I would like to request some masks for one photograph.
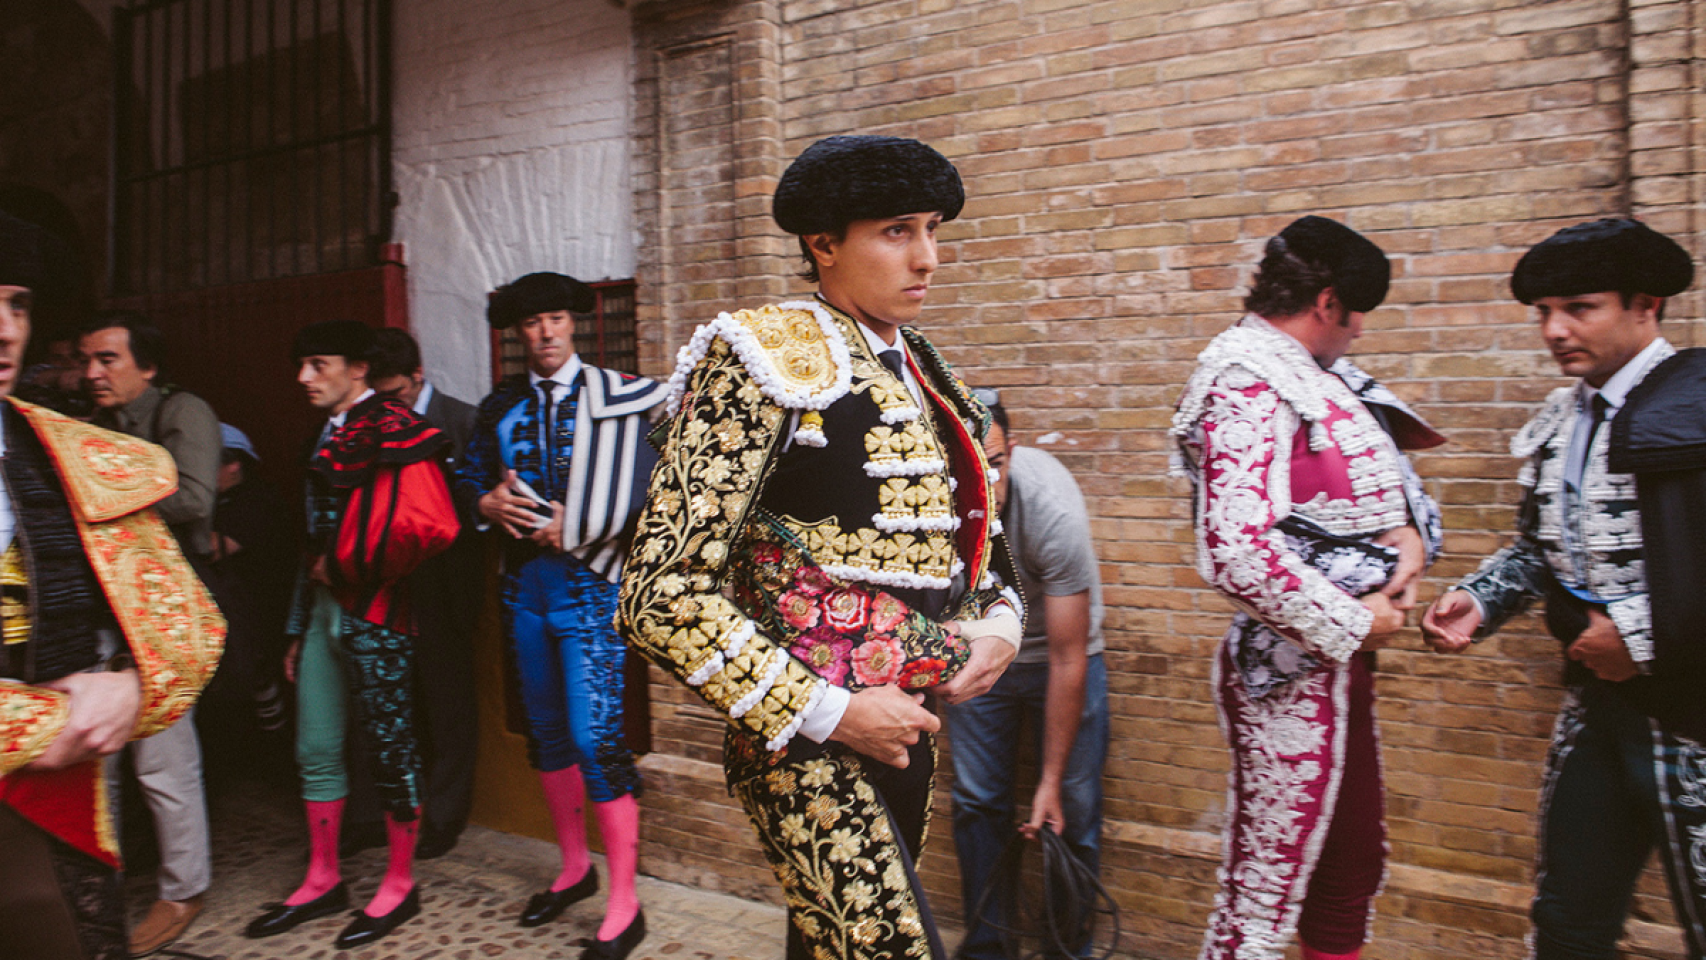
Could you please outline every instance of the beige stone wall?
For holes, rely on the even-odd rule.
[[[1194,574],[1187,500],[1167,471],[1166,427],[1177,390],[1204,342],[1234,319],[1261,241],[1304,212],[1332,215],[1369,234],[1393,255],[1395,284],[1355,355],[1443,427],[1452,443],[1418,460],[1447,513],[1448,542],[1427,596],[1498,546],[1514,517],[1516,463],[1504,453],[1510,436],[1557,379],[1505,277],[1524,248],[1569,222],[1634,212],[1700,250],[1700,3],[1644,0],[1269,0],[1225,3],[1179,0],[736,0],[636,6],[639,264],[650,372],[664,374],[693,326],[722,310],[801,290],[791,243],[768,219],[768,193],[785,162],[821,135],[877,131],[926,139],[959,164],[970,198],[962,219],[943,227],[943,259],[923,325],[972,383],[1001,386],[1021,441],[1046,446],[1074,470],[1090,502],[1106,587],[1114,744],[1109,766],[1105,874],[1123,909],[1134,955],[1192,957],[1212,895],[1226,767],[1206,677],[1228,609]],[[1379,662],[1393,868],[1375,927],[1379,957],[1521,957],[1540,766],[1559,693],[1556,645],[1528,618],[1458,659],[1425,654],[1413,629]],[[660,679],[645,862],[652,871],[763,896],[773,887],[741,818],[717,783],[719,720]],[[1648,876],[1631,944],[1638,956],[1677,955],[1661,885]],[[945,801],[925,867],[942,914],[957,916],[957,885]],[[1699,343],[1699,297],[1679,297],[1665,326],[1677,346]]]

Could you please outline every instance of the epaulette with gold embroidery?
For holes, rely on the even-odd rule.
[[[690,341],[678,353],[677,366],[669,382],[668,412],[672,415],[678,410],[691,372],[705,356],[714,338],[728,343],[763,395],[788,410],[819,412],[848,392],[851,382],[851,358],[844,336],[829,311],[813,301],[795,301],[720,314],[715,320],[699,327]]]

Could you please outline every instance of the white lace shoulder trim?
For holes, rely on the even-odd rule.
[[[1190,436],[1206,410],[1208,396],[1217,383],[1223,382],[1237,390],[1260,383],[1266,384],[1309,425],[1311,450],[1323,450],[1331,441],[1321,423],[1330,415],[1330,405],[1322,387],[1321,374],[1327,377],[1295,341],[1252,315],[1215,337],[1198,357],[1198,365],[1186,384],[1172,422],[1171,435],[1182,440]]]

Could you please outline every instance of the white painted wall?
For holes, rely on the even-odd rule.
[[[633,57],[629,13],[611,0],[397,0],[395,4],[394,173],[400,198],[394,234],[405,245],[411,314],[429,379],[452,395],[476,402],[490,387],[489,333],[484,318],[487,291],[529,271],[554,270],[588,281],[632,277],[636,261],[631,181]]]

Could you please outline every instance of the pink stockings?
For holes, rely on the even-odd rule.
[[[342,881],[338,850],[344,799],[333,801],[306,801],[310,846],[310,855],[307,875],[303,883],[284,903],[293,906],[304,904],[325,894]],[[382,916],[391,912],[413,888],[412,865],[418,827],[418,819],[410,822],[398,822],[387,813],[386,821],[389,844],[389,859],[387,871],[373,899],[364,910],[369,916]]]
[[[625,930],[638,911],[639,905],[636,890],[638,831],[638,804],[631,794],[613,800],[594,804],[594,811],[604,843],[609,877],[609,891],[605,917],[597,936],[609,941]],[[562,871],[550,887],[559,892],[580,881],[590,867],[584,817],[585,788],[578,765],[555,771],[540,772],[541,781],[556,832],[562,859]]]
[[[397,907],[414,887],[412,868],[419,827],[419,808],[415,808],[415,819],[407,822],[398,822],[387,812],[386,823],[389,855],[386,874],[373,898],[363,912],[372,917],[384,917]]]
[[[336,886],[341,881],[338,846],[344,799],[331,801],[305,801],[310,841],[310,854],[307,874],[303,883],[284,903],[289,906],[298,906],[318,898]]]

